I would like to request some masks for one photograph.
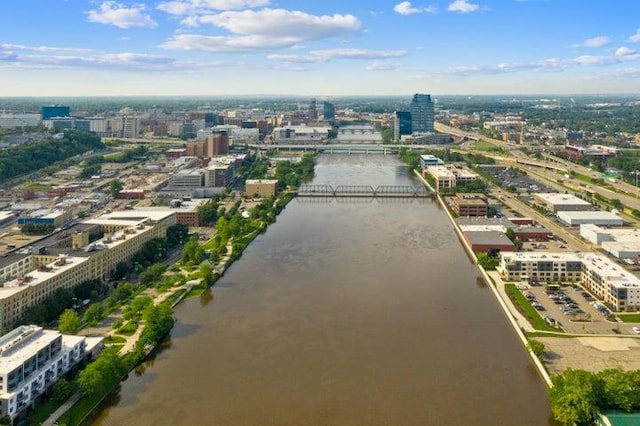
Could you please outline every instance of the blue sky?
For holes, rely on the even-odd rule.
[[[132,1],[44,0],[5,0],[0,7],[0,96],[115,95],[214,95],[281,94],[325,96],[356,95],[401,95],[419,92],[437,94],[640,93],[640,0],[438,0],[416,1],[350,0],[152,0]]]

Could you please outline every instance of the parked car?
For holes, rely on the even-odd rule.
[[[632,327],[632,331],[636,334],[640,334],[640,327]]]

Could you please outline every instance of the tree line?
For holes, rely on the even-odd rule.
[[[63,137],[58,139],[51,137],[35,142],[20,145],[3,150],[0,150],[0,180],[8,179],[38,170],[44,167],[52,165],[56,162],[93,150],[103,149],[104,147],[99,136],[83,132],[70,130],[64,132]]]

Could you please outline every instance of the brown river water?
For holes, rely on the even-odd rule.
[[[100,425],[553,425],[544,384],[495,300],[464,251],[445,214],[434,199],[319,199],[299,198],[292,201],[265,234],[259,236],[208,294],[186,301],[176,308],[177,322],[168,339],[154,356],[129,376],[90,422]],[[406,168],[394,156],[370,155],[320,155],[313,184],[415,185]]]

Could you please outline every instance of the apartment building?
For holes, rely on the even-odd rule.
[[[100,346],[102,338],[90,338],[82,336],[76,336],[64,335],[52,330],[46,330],[34,325],[25,325],[15,329],[0,338],[0,414],[7,415],[13,420],[23,412],[41,395],[76,365],[91,354],[93,349]]]
[[[259,180],[247,179],[246,182],[245,194],[249,196],[253,196],[257,195],[258,197],[265,198],[273,196],[277,194],[277,188],[278,180],[269,180],[265,179]]]
[[[25,256],[13,256],[5,258],[0,264],[0,330],[8,330],[20,320],[28,308],[42,302],[60,288],[72,288],[85,281],[93,279],[107,280],[118,263],[129,261],[150,239],[165,237],[167,228],[177,223],[175,211],[128,210],[115,212],[85,221],[83,225],[97,225],[106,236],[90,243],[87,231],[80,231],[71,236],[71,243],[68,247],[52,245]]]
[[[605,257],[591,253],[558,253],[509,252],[501,254],[501,262],[497,269],[506,281],[515,281],[533,279],[546,282],[580,282],[595,295],[602,300],[611,308],[617,311],[635,311],[640,310],[640,280],[620,266]]]

